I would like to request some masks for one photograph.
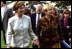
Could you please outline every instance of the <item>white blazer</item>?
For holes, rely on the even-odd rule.
[[[17,47],[21,47],[21,48],[25,47],[30,46],[30,41],[31,43],[30,38],[30,34],[32,36],[33,40],[34,40],[38,39],[36,35],[33,33],[32,29],[31,20],[29,16],[23,15],[22,18],[18,18],[18,16],[14,15],[16,16],[11,17],[8,22],[8,26],[6,36],[6,42],[7,46]]]

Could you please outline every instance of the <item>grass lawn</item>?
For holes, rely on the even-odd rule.
[[[3,37],[3,32],[1,30],[1,48],[5,48],[5,45]],[[32,44],[31,44],[29,48],[32,48]],[[71,49],[71,45],[70,43],[70,47]],[[60,44],[59,43],[59,45],[60,45]],[[61,48],[61,47],[60,46],[60,48]]]
[[[4,38],[3,37],[3,32],[1,30],[1,48],[5,48]],[[32,48],[32,44],[31,44],[29,48]]]
[[[5,48],[5,45],[3,37],[3,32],[1,30],[1,48]]]

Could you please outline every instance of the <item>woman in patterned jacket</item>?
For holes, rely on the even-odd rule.
[[[45,16],[38,20],[38,23],[36,31],[36,35],[37,35],[39,39],[41,49],[42,48],[59,48],[59,40],[63,39],[61,28],[59,22],[58,16],[57,15],[58,13],[56,9],[53,5],[49,4],[51,5],[46,4],[43,8],[43,13],[44,11]]]

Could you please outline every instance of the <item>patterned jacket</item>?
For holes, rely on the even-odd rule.
[[[59,25],[59,21],[58,16],[52,17],[50,18],[50,22],[45,16],[41,18],[38,22],[37,29],[36,30],[36,34],[38,37],[40,41],[40,42],[45,43],[51,42],[49,43],[53,42],[56,42],[60,40],[61,39],[63,39],[61,27]],[[42,34],[40,37],[41,32]]]

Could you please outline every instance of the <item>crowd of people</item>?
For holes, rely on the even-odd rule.
[[[71,41],[71,11],[67,10],[69,9],[64,9],[62,13],[62,16],[58,16],[59,13],[57,9],[51,4],[46,4],[42,7],[43,6],[37,6],[35,10],[35,13],[31,13],[31,9],[30,11],[29,9],[25,7],[24,2],[25,1],[16,1],[12,9],[9,9],[6,4],[6,1],[1,1],[1,29],[3,32],[4,39],[6,47],[7,48],[29,48],[29,47],[31,43],[31,36],[32,38],[32,47],[34,48],[38,48],[39,45],[41,49],[42,48],[59,48],[59,42],[60,44],[61,44],[61,48],[67,48],[61,43],[60,42],[62,40],[63,42],[67,42],[69,45]],[[13,12],[13,11],[15,11],[14,15]],[[62,17],[60,20],[59,17]]]

